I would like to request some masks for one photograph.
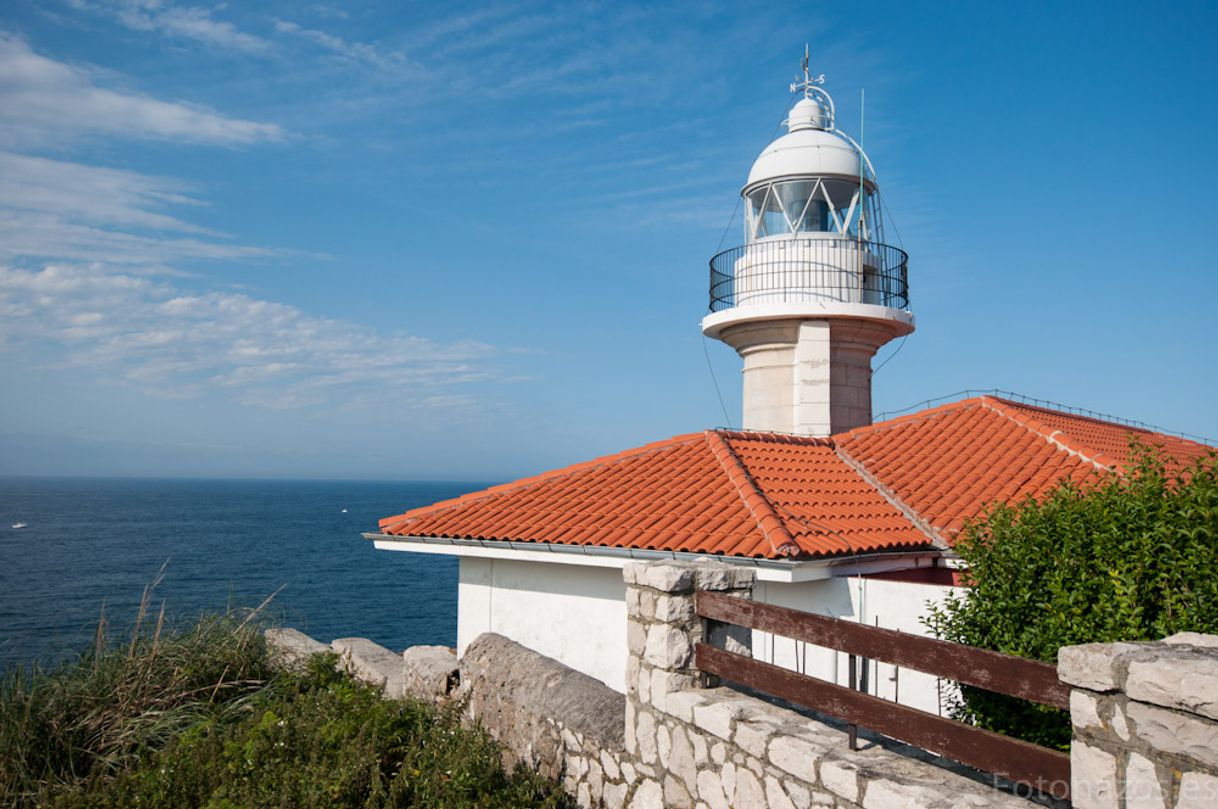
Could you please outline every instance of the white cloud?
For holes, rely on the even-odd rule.
[[[142,31],[158,31],[169,35],[193,40],[214,46],[249,53],[265,53],[272,49],[271,43],[260,37],[240,30],[230,22],[214,19],[208,9],[196,6],[172,6],[159,0],[122,0],[116,3],[91,3],[84,0],[70,0],[72,6],[110,15],[127,28]]]
[[[295,307],[232,292],[199,292],[97,265],[50,265],[39,271],[0,266],[0,349],[18,350],[26,357],[50,355],[63,365],[135,385],[155,395],[178,398],[219,391],[244,404],[276,408],[364,406],[373,404],[401,409],[466,406],[473,400],[458,385],[502,378],[489,361],[499,353],[491,346],[471,341],[445,344],[407,335],[381,335],[351,323],[311,315]]]
[[[0,142],[36,144],[89,132],[134,137],[156,138],[225,145],[240,145],[283,138],[287,135],[278,125],[232,118],[183,102],[167,102],[141,95],[99,87],[87,71],[37,54],[21,39],[0,32]]]
[[[305,28],[291,21],[277,20],[275,24],[277,31],[297,36],[331,52],[350,62],[364,63],[380,69],[388,69],[406,64],[405,56],[399,52],[384,53],[371,44],[349,42],[341,38],[319,30]]]
[[[175,261],[197,259],[222,260],[254,259],[282,255],[282,251],[233,243],[220,235],[165,212],[173,206],[201,206],[189,186],[175,179],[0,151],[0,261],[13,261],[23,257],[150,266],[161,266]]]

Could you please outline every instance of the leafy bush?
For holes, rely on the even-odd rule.
[[[1060,647],[1079,643],[1158,639],[1181,631],[1218,632],[1218,464],[1213,455],[1178,474],[1171,474],[1160,455],[1135,445],[1133,463],[1125,475],[1110,474],[1093,486],[1062,483],[1039,502],[1030,499],[1014,507],[1001,504],[964,530],[955,548],[967,565],[970,590],[933,609],[927,622],[938,638],[1053,663]],[[952,715],[986,728],[1049,746],[1068,749],[1071,729],[1066,713],[965,686]]]

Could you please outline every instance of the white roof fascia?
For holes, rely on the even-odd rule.
[[[679,552],[531,542],[518,542],[406,536],[365,533],[364,538],[372,540],[376,549],[466,557],[498,559],[621,569],[628,562],[665,560],[696,561],[713,561],[753,568],[759,581],[793,583],[934,566],[938,553],[933,551],[900,552],[862,555],[854,557],[798,561],[759,559]]]

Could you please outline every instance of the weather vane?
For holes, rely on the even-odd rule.
[[[805,97],[809,97],[813,88],[824,84],[825,78],[823,73],[816,76],[812,76],[809,71],[809,49],[807,44],[805,44],[805,51],[802,62],[802,80],[797,72],[795,80],[790,86],[790,91],[793,93],[800,90],[804,92]]]

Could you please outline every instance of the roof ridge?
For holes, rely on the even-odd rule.
[[[1036,434],[1068,454],[1079,458],[1091,464],[1101,471],[1109,471],[1113,468],[1123,468],[1123,463],[1078,441],[1061,430],[1052,428],[1029,415],[1012,412],[1017,404],[1007,400],[987,395],[981,397],[983,406]],[[1101,422],[1120,428],[1124,426],[1110,422]],[[1061,413],[1069,418],[1073,416],[1068,413]],[[1041,411],[1045,408],[1035,408]]]
[[[420,517],[452,508],[462,507],[510,491],[517,491],[559,478],[620,462],[627,459],[681,444],[690,443],[700,437],[701,433],[688,433],[652,442],[633,448],[519,479],[409,510],[400,514],[379,519],[378,528],[392,530]]]
[[[782,519],[776,513],[772,505],[749,474],[746,467],[732,449],[724,434],[709,429],[705,432],[706,442],[742,501],[744,506],[770,544],[773,551],[782,556],[796,555],[802,550],[791,535]]]
[[[951,402],[889,419],[878,423],[863,425],[830,437],[836,446],[842,441],[859,434],[870,432],[877,432],[899,426],[909,422],[937,417],[948,411],[980,406],[984,406],[982,400],[986,397],[978,396]]]

